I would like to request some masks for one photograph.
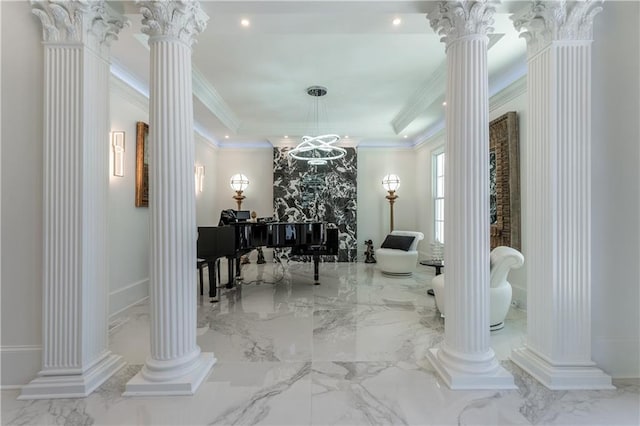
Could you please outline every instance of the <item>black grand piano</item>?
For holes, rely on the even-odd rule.
[[[291,248],[291,255],[311,256],[314,263],[314,282],[319,285],[319,262],[321,255],[338,255],[338,229],[329,227],[328,223],[320,222],[305,222],[295,223],[271,222],[263,219],[256,222],[248,222],[249,211],[224,210],[218,227],[198,227],[197,252],[197,257],[207,262],[209,275],[209,297],[216,297],[216,263],[219,258],[224,257],[228,258],[228,288],[234,284],[234,265],[236,270],[236,277],[240,272],[240,257],[259,247]]]

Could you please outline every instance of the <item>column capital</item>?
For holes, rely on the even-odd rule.
[[[593,19],[602,9],[603,0],[561,1],[548,1],[534,0],[519,13],[512,16],[514,27],[519,31],[523,31],[520,36],[527,41],[529,55],[535,54],[553,41],[592,41],[593,25]]]
[[[458,0],[454,1],[441,1],[426,15],[433,30],[441,35],[441,41],[445,43],[448,49],[450,44],[460,38],[468,36],[479,35],[485,36],[494,29],[492,27],[494,21],[493,16],[495,12],[495,2],[492,0],[470,1],[466,0]]]
[[[164,1],[155,1],[137,0],[143,17],[142,22],[143,26],[142,31],[151,38],[158,37],[165,37],[178,39],[191,47],[195,41],[195,36],[206,28],[206,24],[209,18],[207,14],[201,9],[199,1],[184,0]]]
[[[130,22],[115,12],[102,0],[97,1],[75,0],[68,1],[58,0],[31,0],[32,11],[41,21],[43,28],[43,40],[47,42],[70,43],[95,43],[96,47],[103,45],[109,47],[112,40],[117,40],[119,31]]]

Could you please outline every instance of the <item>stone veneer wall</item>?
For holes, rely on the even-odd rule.
[[[357,238],[356,234],[357,224],[357,157],[355,148],[346,148],[347,154],[342,158],[320,166],[312,166],[303,161],[291,159],[287,154],[290,148],[274,148],[274,205],[275,219],[284,222],[322,221],[336,225],[339,229],[339,249],[338,262],[357,261]]]

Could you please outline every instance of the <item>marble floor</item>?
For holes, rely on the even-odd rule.
[[[505,368],[513,373],[518,389],[506,391],[451,391],[442,384],[425,358],[426,349],[440,345],[443,339],[444,323],[426,290],[434,272],[422,265],[412,278],[390,278],[382,276],[372,264],[321,264],[321,286],[312,285],[312,264],[291,262],[283,267],[277,264],[245,265],[243,270],[244,284],[234,289],[223,289],[218,303],[210,304],[208,297],[199,299],[197,342],[204,352],[214,352],[217,360],[209,377],[193,397],[122,398],[125,384],[141,367],[149,352],[149,309],[146,303],[131,308],[118,319],[110,334],[110,349],[124,357],[128,364],[88,398],[32,401],[16,401],[17,391],[2,391],[2,425],[64,424],[69,425],[139,425],[143,424],[196,425],[266,424],[271,425],[378,425],[467,425],[549,425],[640,425],[640,381],[615,381],[616,391],[549,391],[508,360],[510,350],[523,344],[527,320],[524,312],[517,310],[510,312],[505,328],[491,334],[491,344]]]

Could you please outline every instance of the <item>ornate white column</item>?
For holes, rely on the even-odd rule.
[[[527,29],[522,35],[528,42],[528,119],[526,152],[527,172],[523,179],[526,192],[525,228],[528,237],[525,246],[529,266],[527,270],[528,316],[527,344],[524,348],[513,351],[511,359],[550,389],[597,389],[612,388],[611,379],[595,366],[591,359],[591,70],[591,47],[593,18],[601,10],[600,1],[534,1],[513,21],[517,30]]]
[[[489,160],[489,108],[487,58],[488,32],[492,31],[494,7],[490,1],[446,1],[439,3],[428,15],[432,28],[441,34],[446,46],[447,64],[446,115],[445,218],[445,260],[447,267],[445,282],[445,340],[440,349],[432,349],[427,353],[428,358],[447,385],[453,389],[478,389],[515,388],[513,377],[500,366],[490,345],[489,302]]]
[[[44,79],[44,141],[43,306],[43,366],[37,377],[22,389],[19,399],[85,397],[124,365],[122,359],[108,351],[107,324],[108,312],[107,223],[109,132],[109,45],[125,22],[108,8],[103,1],[89,2],[73,1],[63,2],[33,1],[33,13],[40,18],[43,28],[45,62]]]
[[[193,181],[194,152],[191,47],[196,35],[205,29],[208,18],[197,1],[141,1],[143,31],[148,34],[151,53],[150,76],[150,121],[149,125],[150,181],[150,216],[151,236],[150,271],[151,353],[140,373],[127,383],[125,395],[192,395],[209,373],[215,361],[213,353],[202,353],[196,342],[196,322],[197,296],[194,285],[196,281],[196,244],[195,199]]]

